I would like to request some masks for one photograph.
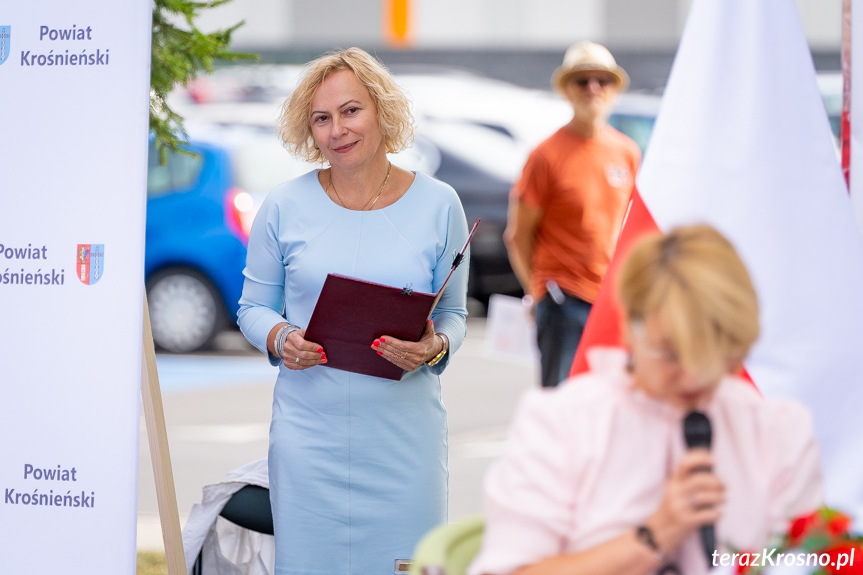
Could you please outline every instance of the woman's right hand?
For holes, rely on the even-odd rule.
[[[722,507],[725,501],[724,494],[725,489],[720,479],[712,472],[713,460],[709,451],[705,449],[692,449],[686,453],[676,470],[672,474],[666,486],[664,497],[657,511],[649,517],[646,523],[653,533],[656,541],[661,550],[668,555],[675,553],[688,537],[701,526],[716,523],[722,515]]]
[[[326,353],[323,350],[321,345],[304,339],[305,329],[300,329],[292,332],[288,335],[282,350],[282,356],[284,364],[288,369],[295,370],[302,370],[319,365],[327,363]]]

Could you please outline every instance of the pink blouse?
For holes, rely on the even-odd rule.
[[[555,389],[530,391],[523,399],[510,432],[504,456],[492,466],[485,480],[484,518],[486,526],[482,548],[469,569],[469,575],[502,575],[551,556],[583,551],[612,539],[643,523],[659,507],[668,477],[686,451],[681,425],[685,412],[651,398],[635,388],[625,368],[625,351],[595,347],[588,356],[591,371]],[[772,534],[784,530],[788,519],[816,509],[822,502],[820,464],[810,413],[797,403],[764,399],[749,383],[730,377],[723,379],[704,411],[712,422],[714,469],[726,487],[726,507],[716,527],[716,540],[721,549],[760,550]],[[696,532],[672,558],[686,575],[706,573],[708,567]]]

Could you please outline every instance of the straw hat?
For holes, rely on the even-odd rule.
[[[554,89],[561,90],[565,80],[574,73],[589,71],[599,71],[608,72],[616,78],[618,89],[622,91],[629,85],[629,76],[616,62],[609,50],[603,46],[589,41],[583,41],[570,46],[564,55],[563,64],[555,70],[552,76],[551,84]]]

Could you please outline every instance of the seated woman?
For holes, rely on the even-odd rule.
[[[491,468],[485,483],[485,533],[482,550],[469,569],[471,575],[591,574],[637,575],[659,572],[704,573],[709,569],[699,527],[714,524],[718,551],[761,550],[773,533],[784,531],[788,519],[816,509],[822,502],[819,459],[810,415],[801,405],[766,399],[749,383],[735,376],[759,332],[757,299],[750,277],[731,244],[709,226],[693,226],[646,238],[633,249],[620,271],[618,290],[625,315],[627,350],[595,348],[588,352],[589,372],[552,391],[531,391],[522,402],[511,431],[505,455]],[[712,449],[687,449],[681,422],[690,409],[704,412],[712,424]]]

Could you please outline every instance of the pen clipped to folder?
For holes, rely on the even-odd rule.
[[[459,252],[455,253],[453,257],[453,261],[451,270],[443,284],[436,294],[432,307],[429,311],[426,319],[431,316],[431,314],[443,293],[444,290],[457,267],[465,260],[465,253],[472,238],[481,220],[481,218],[476,221],[471,230],[465,243]]]

